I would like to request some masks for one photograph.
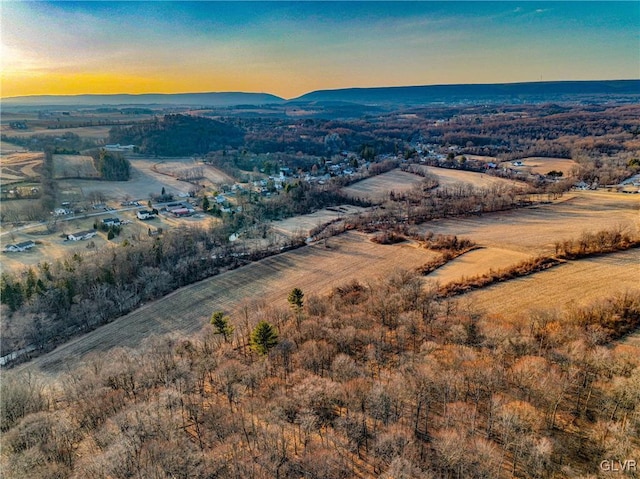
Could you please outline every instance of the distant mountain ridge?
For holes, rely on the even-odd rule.
[[[226,92],[207,92],[205,93],[153,94],[93,94],[71,95],[46,95],[11,97],[2,99],[2,103],[8,105],[26,105],[61,106],[82,105],[80,106],[151,105],[196,106],[229,106],[245,104],[256,105],[282,103],[284,99],[274,95],[262,93]]]
[[[265,105],[316,102],[334,102],[369,105],[413,105],[438,103],[513,102],[542,102],[574,99],[579,97],[604,95],[623,97],[637,97],[640,101],[640,79],[633,80],[559,81],[490,84],[466,84],[378,87],[350,88],[327,90],[317,90],[289,100],[267,93],[221,92],[166,94],[94,94],[72,95],[47,95],[12,97],[1,99],[2,104],[6,106],[107,106],[142,105],[210,107],[221,107],[241,105]]]
[[[291,101],[346,101],[355,103],[376,104],[394,103],[411,104],[419,104],[439,102],[461,102],[490,100],[497,101],[548,101],[571,97],[591,95],[612,95],[621,96],[634,95],[640,98],[640,80],[604,80],[600,81],[562,81],[495,84],[469,84],[356,88],[314,91],[301,96]]]

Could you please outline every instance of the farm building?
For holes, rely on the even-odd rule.
[[[98,233],[94,230],[87,230],[85,231],[81,231],[76,233],[68,234],[67,236],[67,240],[76,241],[89,239],[95,236]]]
[[[138,210],[136,214],[138,218],[138,219],[143,220],[151,219],[155,217],[156,216],[152,211],[144,210]]]
[[[135,145],[128,145],[112,144],[108,144],[104,146],[104,149],[108,151],[133,151],[135,147]]]
[[[4,249],[5,252],[22,252],[32,248],[35,246],[35,242],[30,240],[31,241],[28,241],[16,244],[11,244],[7,245]]]
[[[194,213],[194,209],[182,208],[177,208],[172,210],[171,209],[170,213],[177,217],[182,217],[189,216]]]

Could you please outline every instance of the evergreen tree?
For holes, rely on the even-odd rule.
[[[205,194],[203,198],[202,205],[203,211],[207,212],[208,211],[210,207],[210,203],[208,198]]]
[[[35,273],[32,268],[28,268],[27,275],[25,283],[25,287],[24,292],[27,299],[30,299],[33,294],[35,293],[36,289],[37,279]]]
[[[288,301],[291,306],[294,310],[299,311],[302,309],[304,302],[304,294],[301,289],[295,288],[288,294]]]
[[[278,335],[276,329],[269,322],[262,320],[258,324],[251,333],[250,344],[253,350],[260,355],[266,355],[278,342]]]
[[[232,325],[229,322],[229,318],[221,311],[215,311],[212,316],[210,322],[215,328],[215,334],[219,334],[223,336],[226,343],[233,333],[234,329]]]
[[[17,310],[24,302],[24,293],[21,285],[19,282],[15,282],[7,276],[3,275],[0,290],[0,295],[2,303],[7,304],[12,312]]]

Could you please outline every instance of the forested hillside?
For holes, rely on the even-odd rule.
[[[142,153],[164,156],[178,156],[198,154],[204,154],[210,151],[241,145],[244,137],[243,131],[235,126],[215,120],[199,117],[176,114],[172,115],[166,115],[162,118],[140,123],[125,127],[115,127],[110,131],[109,138],[110,143],[129,144],[136,145]]]

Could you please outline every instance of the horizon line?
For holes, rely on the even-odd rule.
[[[196,91],[174,92],[159,92],[129,93],[124,92],[114,93],[84,93],[62,94],[38,94],[7,96],[7,97],[0,95],[0,101],[22,98],[45,97],[65,97],[72,98],[82,96],[130,96],[159,95],[186,95],[209,94],[244,94],[267,95],[276,97],[286,101],[290,101],[311,93],[322,91],[359,90],[390,88],[406,88],[447,86],[506,85],[563,83],[606,82],[633,81],[640,81],[640,77],[636,78],[598,79],[562,80],[535,80],[529,81],[507,82],[473,83],[448,83],[399,85],[373,86],[355,86],[312,90],[293,97],[287,98],[268,92],[240,91],[236,90],[224,91]]]

